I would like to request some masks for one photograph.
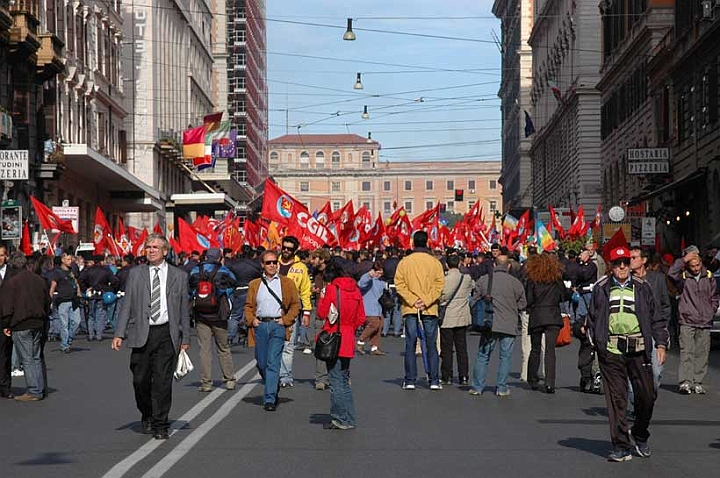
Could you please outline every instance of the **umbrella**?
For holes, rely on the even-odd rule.
[[[419,309],[417,312],[418,317],[417,336],[420,341],[421,353],[423,361],[424,368],[429,381],[429,366],[427,356],[427,348],[425,339],[425,335],[422,323],[421,312]]]

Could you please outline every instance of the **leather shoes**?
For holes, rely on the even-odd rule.
[[[11,392],[0,392],[0,398],[10,399],[14,399],[15,395]]]
[[[547,386],[545,388],[545,392],[548,394],[555,394],[555,387]]]
[[[276,405],[273,403],[266,403],[264,406],[264,410],[267,411],[276,411]]]
[[[166,430],[159,430],[155,432],[154,437],[157,440],[165,440],[169,439],[169,435],[168,430],[164,429]]]
[[[153,434],[152,424],[152,420],[142,420],[142,433],[145,434]]]

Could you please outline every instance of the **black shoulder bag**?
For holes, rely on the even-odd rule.
[[[340,324],[341,318],[341,300],[340,289],[336,285],[337,305],[338,315],[336,323],[337,325],[337,331],[333,332],[330,332],[323,330],[319,333],[316,341],[314,353],[316,359],[327,362],[332,362],[338,359],[339,355],[341,340]]]
[[[488,279],[488,288],[485,296],[477,300],[473,309],[472,319],[472,323],[471,327],[474,332],[483,332],[487,333],[492,330],[493,320],[493,316],[492,289],[494,272],[490,271]]]
[[[275,299],[279,304],[283,313],[287,315],[287,310],[284,305],[282,301],[272,289],[267,282],[264,276],[260,278],[270,293]]]

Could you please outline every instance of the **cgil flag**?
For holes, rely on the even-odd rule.
[[[30,196],[31,202],[35,210],[37,216],[42,228],[45,230],[58,231],[73,234],[78,234],[74,229],[70,220],[64,220],[59,217],[49,208],[33,196]]]

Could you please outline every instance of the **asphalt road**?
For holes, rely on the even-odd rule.
[[[352,360],[351,373],[359,427],[351,431],[323,430],[322,423],[329,419],[329,393],[313,390],[313,358],[296,353],[294,388],[282,390],[277,413],[263,412],[251,348],[233,347],[233,357],[240,377],[237,390],[229,392],[219,388],[208,394],[197,392],[197,371],[175,384],[171,439],[160,442],[140,433],[139,416],[133,400],[128,351],[111,352],[109,340],[89,343],[78,338],[76,351],[64,356],[55,342],[47,344],[50,396],[42,402],[21,403],[1,400],[0,476],[18,478],[68,477],[79,478],[244,476],[249,477],[461,477],[487,476],[576,478],[637,477],[717,477],[720,464],[720,350],[713,351],[707,381],[708,395],[683,396],[676,393],[677,355],[670,354],[651,429],[652,457],[619,464],[605,462],[610,443],[603,397],[578,393],[575,344],[559,351],[558,391],[554,396],[531,391],[519,379],[519,343],[516,343],[510,398],[499,398],[490,393],[475,398],[456,385],[432,393],[422,381],[416,391],[401,390],[403,339],[385,338],[381,347],[390,352],[386,357],[364,356]],[[477,349],[477,337],[470,338],[471,363]],[[15,392],[22,393],[25,379],[15,378]],[[497,356],[493,357],[489,384],[493,384]],[[197,362],[195,342],[189,355]]]

